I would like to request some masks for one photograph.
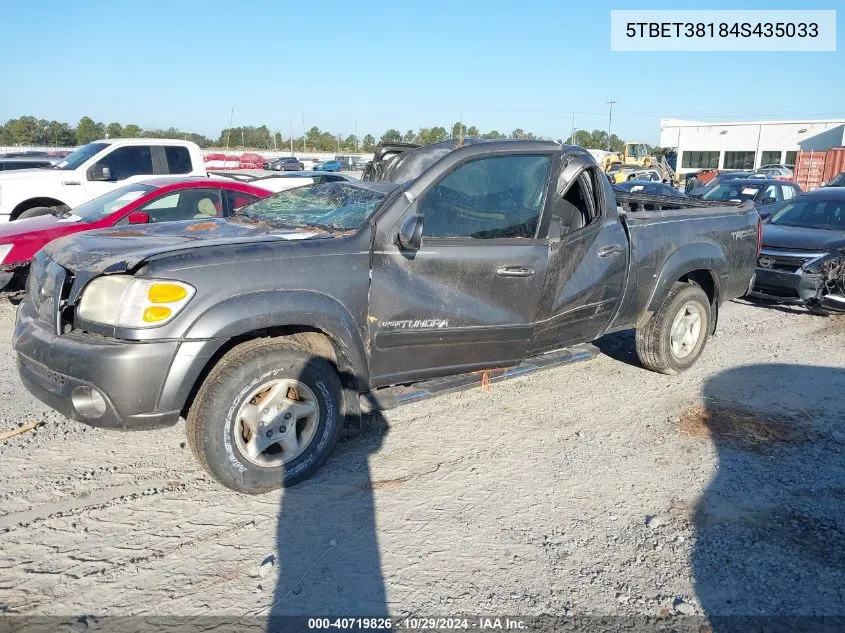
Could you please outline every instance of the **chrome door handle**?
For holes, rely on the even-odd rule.
[[[496,270],[496,275],[504,277],[529,277],[535,275],[535,270],[527,268],[523,266],[502,266]]]

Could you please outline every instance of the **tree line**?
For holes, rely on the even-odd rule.
[[[64,147],[83,145],[97,139],[142,137],[157,138],[181,138],[192,141],[204,148],[226,148],[239,149],[312,151],[331,152],[372,152],[378,143],[407,142],[427,145],[455,138],[505,139],[509,138],[530,139],[542,138],[519,127],[506,134],[494,129],[483,133],[477,126],[456,122],[449,128],[438,126],[401,131],[393,128],[387,130],[377,139],[372,133],[359,138],[354,134],[344,135],[321,130],[318,126],[311,127],[304,135],[292,138],[272,130],[266,125],[225,128],[215,140],[201,134],[172,127],[165,129],[145,129],[135,124],[108,123],[98,122],[85,115],[75,126],[68,123],[23,116],[0,125],[0,145],[30,145]],[[615,134],[608,135],[606,131],[577,129],[564,142],[590,148],[620,152],[625,142]]]

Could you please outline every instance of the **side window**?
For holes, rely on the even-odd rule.
[[[257,197],[251,194],[241,192],[232,190],[224,189],[223,194],[225,209],[225,215],[228,216],[232,214],[238,209],[258,199]]]
[[[549,155],[513,155],[482,158],[461,165],[426,192],[418,204],[417,211],[424,216],[423,236],[430,238],[466,237],[480,239],[513,238],[534,238],[545,196],[551,160]]]
[[[784,186],[782,189],[783,200],[790,200],[794,198],[797,194],[796,190],[790,186]]]
[[[110,169],[112,179],[119,181],[137,175],[153,175],[153,169],[151,147],[147,146],[131,146],[127,147],[120,147],[104,157],[97,163]]]
[[[223,215],[223,210],[220,189],[188,189],[168,194],[151,202],[136,210],[147,212],[152,222],[164,222],[215,218]]]
[[[779,187],[775,185],[768,185],[764,190],[760,197],[760,200],[763,200],[767,198],[772,198],[778,201],[782,199],[779,194]]]
[[[164,149],[169,174],[186,174],[191,172],[192,168],[190,154],[187,148],[178,146],[165,146]]]
[[[570,185],[561,197],[556,200],[553,209],[553,215],[558,218],[560,222],[562,235],[574,232],[590,224],[600,215],[602,206],[600,200],[603,190],[603,184],[600,183],[601,173],[598,169],[590,169],[581,173]],[[631,190],[646,193],[645,189],[646,185],[637,185]]]

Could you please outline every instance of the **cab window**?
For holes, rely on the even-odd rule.
[[[511,155],[480,158],[462,164],[425,193],[418,204],[418,212],[424,216],[423,235],[428,238],[463,238],[486,239],[509,238],[535,238],[538,222],[545,198],[551,160],[550,155]]]

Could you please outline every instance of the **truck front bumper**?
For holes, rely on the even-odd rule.
[[[815,298],[821,283],[821,275],[817,274],[781,271],[758,267],[756,273],[753,287],[750,296],[777,302],[802,305]]]
[[[121,341],[85,334],[66,334],[58,337],[36,319],[19,316],[13,340],[19,374],[24,385],[36,398],[68,417],[93,426],[123,429],[151,428],[172,425],[180,417],[180,407],[160,407],[161,397],[180,343],[176,340],[146,343]]]

